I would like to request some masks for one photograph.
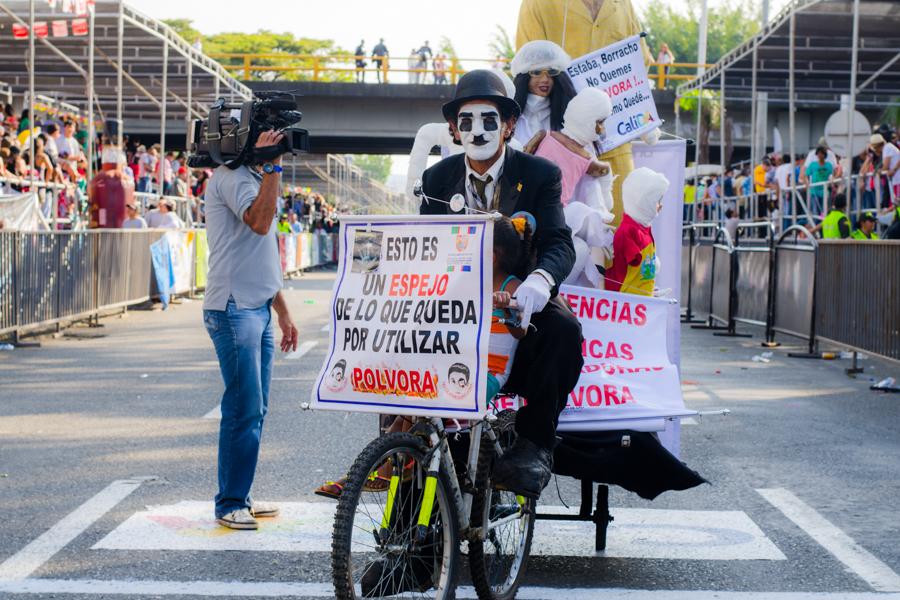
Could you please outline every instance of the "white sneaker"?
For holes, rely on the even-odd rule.
[[[216,519],[217,523],[228,528],[238,530],[258,530],[258,522],[247,508],[242,508],[233,511],[221,517]]]
[[[277,517],[280,512],[280,508],[275,503],[267,502],[256,502],[254,501],[250,509],[250,514],[256,518],[268,518]]]

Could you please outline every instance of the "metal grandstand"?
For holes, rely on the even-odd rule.
[[[0,79],[16,94],[30,90],[84,107],[91,91],[88,82],[93,80],[93,96],[95,111],[104,118],[116,118],[119,105],[123,119],[158,119],[165,103],[167,119],[187,118],[189,105],[193,116],[201,117],[216,96],[250,98],[251,90],[235,79],[218,63],[184,40],[165,24],[137,11],[122,1],[97,1],[93,16],[93,35],[35,38],[34,71],[29,68],[29,39],[14,39],[13,25],[28,26],[31,22],[30,1],[0,2]],[[37,0],[33,22],[47,22],[74,17],[50,6],[45,0]],[[90,48],[95,48],[92,62]],[[169,102],[160,102],[165,96]]]
[[[718,93],[717,101],[725,108],[727,102],[751,102],[752,164],[756,164],[765,150],[764,114],[769,105],[787,105],[790,120],[788,148],[792,156],[796,147],[794,116],[798,104],[848,108],[848,135],[851,130],[849,116],[857,107],[880,108],[900,104],[900,0],[794,0],[755,36],[729,53],[701,75],[677,88],[676,96],[680,98],[698,91],[711,90]],[[721,122],[720,139],[725,140],[724,118]],[[700,102],[708,101],[701,92]]]

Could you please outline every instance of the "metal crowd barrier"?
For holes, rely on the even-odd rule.
[[[190,230],[105,230],[30,232],[0,230],[0,337],[12,336],[16,341],[21,333],[99,317],[100,313],[147,301],[157,294],[151,258],[151,246],[166,236],[174,262],[180,264],[172,294],[189,294],[205,288],[208,259],[205,229]],[[337,261],[337,245],[334,234],[318,233],[278,235],[284,274]]]
[[[843,240],[826,240],[819,243],[815,290],[815,334],[818,339],[849,348],[873,353],[900,361],[900,241],[867,242]]]
[[[775,336],[781,334],[804,339],[808,352],[790,354],[795,357],[819,358],[819,341],[900,361],[900,241],[870,240],[817,240],[802,226],[791,226],[776,238],[772,223],[741,223],[734,241],[725,228],[713,223],[685,225],[683,229],[682,302],[687,309],[682,321],[696,323],[696,312],[706,313],[705,324],[693,327],[715,331],[715,335],[748,336],[736,330],[737,323],[764,328],[765,345],[776,345]],[[764,232],[764,236],[747,235],[755,230]]]
[[[814,318],[815,312],[815,291],[818,256],[818,240],[803,226],[791,226],[780,235],[773,249],[773,302],[771,319],[767,325],[767,341],[774,343],[775,332],[806,339],[808,348],[807,356],[814,356],[816,347]]]

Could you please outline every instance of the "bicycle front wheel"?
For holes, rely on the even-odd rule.
[[[443,471],[428,486],[426,457],[430,450],[424,440],[408,433],[392,433],[376,439],[363,450],[350,470],[335,515],[332,548],[332,568],[336,599],[343,600],[384,597],[447,600],[454,599],[458,551],[458,518],[451,499],[449,480]],[[430,512],[427,507],[432,498],[433,502]]]
[[[472,507],[472,528],[484,527],[488,529],[484,539],[469,542],[469,559],[472,581],[480,600],[513,600],[524,575],[526,564],[530,551],[534,526],[536,504],[534,500],[518,496],[511,492],[492,489],[491,476],[496,455],[494,445],[485,434],[480,449]],[[515,439],[515,411],[502,411],[492,428],[499,439],[501,448],[507,450]]]

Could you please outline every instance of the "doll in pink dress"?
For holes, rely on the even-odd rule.
[[[605,92],[596,88],[585,88],[570,101],[564,115],[563,128],[558,132],[538,132],[525,149],[551,161],[560,168],[562,176],[562,200],[567,223],[572,231],[576,254],[576,263],[565,283],[590,287],[602,287],[602,279],[598,266],[603,266],[612,256],[613,229],[608,225],[613,219],[612,183],[614,178],[609,164],[596,160],[593,144],[603,133],[603,123],[612,112],[611,100]]]

